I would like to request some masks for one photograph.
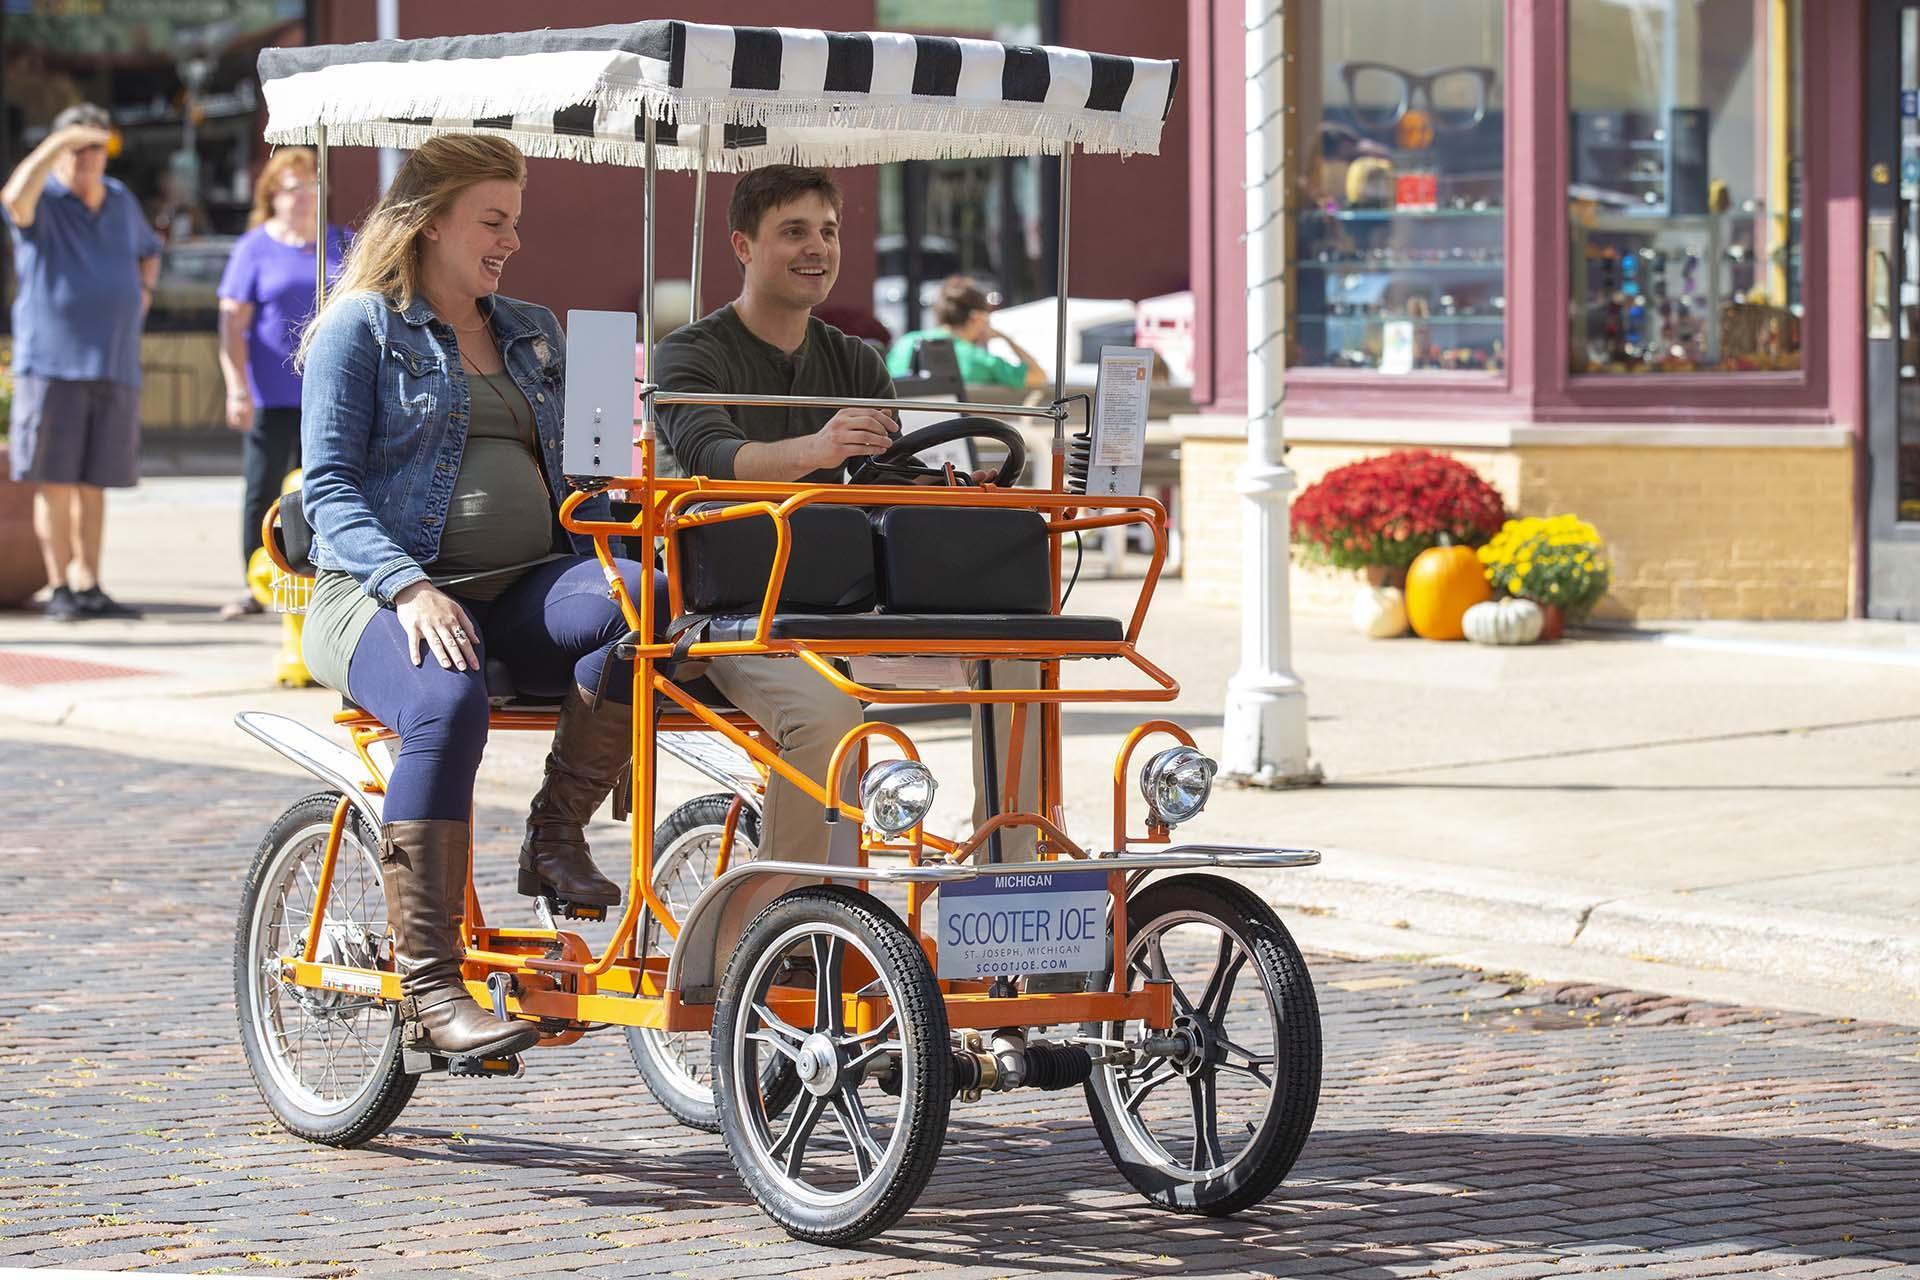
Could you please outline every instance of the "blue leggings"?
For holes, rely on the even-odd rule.
[[[459,600],[477,626],[474,643],[482,665],[466,671],[443,668],[423,644],[420,664],[410,662],[405,634],[393,609],[381,609],[363,632],[349,664],[350,697],[399,735],[401,743],[388,784],[384,820],[470,820],[475,779],[488,734],[489,705],[483,669],[489,657],[505,662],[520,695],[542,698],[561,698],[573,684],[595,690],[606,672],[605,694],[623,704],[631,698],[631,664],[612,658],[611,649],[628,629],[595,559],[571,556],[533,568],[493,602]],[[630,593],[638,589],[648,570],[636,561],[615,560]],[[656,600],[664,594],[664,576],[655,574]]]

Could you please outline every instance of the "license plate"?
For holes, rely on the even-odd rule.
[[[942,979],[968,979],[1039,973],[1080,973],[1104,970],[1110,959],[1111,945],[1106,920],[1109,895],[1106,871],[1046,870],[999,874],[985,873],[972,880],[942,885],[938,894],[937,976]]]

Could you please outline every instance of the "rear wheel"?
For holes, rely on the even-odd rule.
[[[844,1245],[884,1231],[906,1213],[924,1188],[944,1141],[951,1103],[953,1062],[945,1008],[927,956],[897,917],[874,897],[845,886],[812,886],[786,893],[765,909],[746,930],[722,978],[712,1027],[723,1138],[741,1179],[764,1211],[797,1239]],[[790,1107],[775,1106],[764,1088],[768,1058],[789,1062],[803,1086]],[[877,998],[887,1013],[871,1026],[850,1025],[840,996],[855,991]]]
[[[736,797],[722,793],[698,797],[679,806],[654,830],[654,887],[677,920],[684,920],[699,895],[713,882],[727,815]],[[635,1064],[651,1092],[676,1119],[695,1129],[716,1134],[720,1129],[713,1089],[711,1035],[706,1032],[672,1032],[651,1028],[628,1028],[627,1037]],[[742,809],[728,865],[744,862],[754,857],[759,839],[759,817],[752,809]],[[769,1100],[783,1107],[800,1087],[789,1063],[775,1055],[767,1062]],[[645,912],[641,924],[642,954],[671,954],[674,942],[651,912]]]
[[[319,793],[299,801],[278,818],[259,847],[245,884],[235,946],[236,1005],[243,1048],[257,1087],[279,1124],[301,1138],[337,1146],[357,1146],[384,1132],[409,1101],[419,1078],[404,1072],[396,1007],[367,995],[294,987],[285,977],[282,960],[299,958],[313,915],[323,914],[317,962],[359,968],[390,968],[386,913],[374,831],[355,808],[342,832],[331,889],[324,904],[318,902],[318,881],[339,793]]]
[[[1317,1110],[1321,1069],[1321,1030],[1311,979],[1300,952],[1272,909],[1250,890],[1217,876],[1183,875],[1150,884],[1128,902],[1129,990],[1159,971],[1173,978],[1174,1028],[1193,1048],[1189,1053],[1097,1067],[1086,1088],[1095,1126],[1118,1170],[1150,1201],[1179,1212],[1226,1216],[1257,1203],[1279,1185],[1300,1154]],[[1113,1040],[1144,1030],[1139,1024],[1090,1024],[1089,1028]]]

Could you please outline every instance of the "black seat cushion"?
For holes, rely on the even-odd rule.
[[[498,710],[554,710],[560,706],[561,696],[545,697],[522,693],[516,688],[505,663],[497,659],[487,659],[486,666],[487,691],[489,699]],[[703,705],[716,710],[729,711],[734,709],[726,696],[704,676],[676,682],[679,687]],[[679,707],[661,694],[656,701],[657,709],[678,711]],[[348,711],[364,711],[350,697],[342,693],[342,707]]]
[[[873,537],[865,509],[820,505],[801,507],[790,514],[791,548],[779,602],[782,608],[812,612],[867,611],[875,605]],[[674,532],[686,611],[699,615],[757,609],[765,597],[777,539],[772,521],[758,515]],[[693,505],[691,512],[719,509],[735,504],[716,502]]]
[[[1117,618],[1041,614],[930,614],[846,614],[776,613],[771,621],[771,639],[882,641],[946,640],[963,641],[1023,640],[1069,642],[1117,642],[1124,639],[1124,630]],[[707,638],[716,641],[744,641],[753,639],[758,618],[756,613],[717,615],[709,620]]]
[[[873,518],[880,610],[904,614],[1049,613],[1051,593],[1046,522],[1039,512],[1027,509],[914,506],[894,506],[879,511]]]
[[[313,531],[305,516],[301,491],[295,490],[280,497],[278,501],[278,518],[274,525],[274,538],[283,560],[298,576],[317,577],[317,570],[312,561]]]

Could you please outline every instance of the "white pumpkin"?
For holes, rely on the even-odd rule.
[[[1393,638],[1404,634],[1408,627],[1404,596],[1399,588],[1361,585],[1356,592],[1351,609],[1352,622],[1357,631],[1371,638]]]
[[[1544,613],[1534,601],[1515,597],[1509,597],[1496,601],[1483,602],[1470,607],[1463,618],[1462,625],[1467,639],[1475,643],[1493,645],[1515,645],[1530,644],[1539,639],[1544,623]]]

